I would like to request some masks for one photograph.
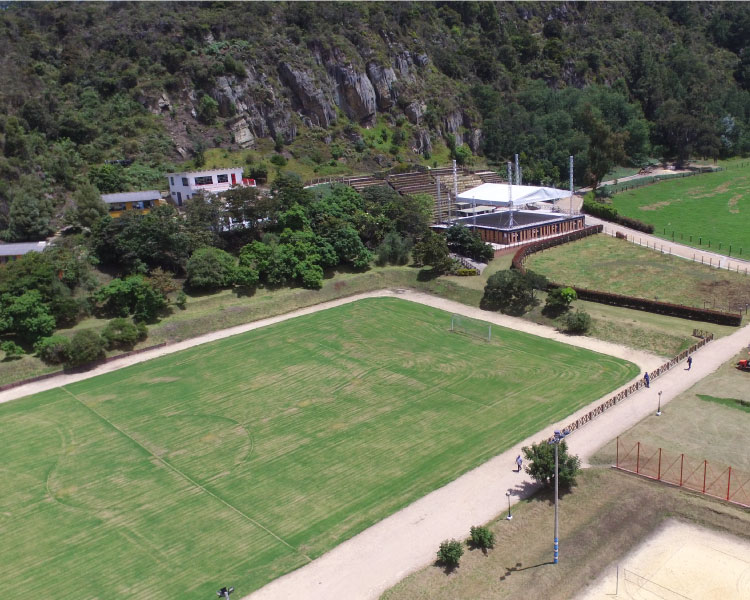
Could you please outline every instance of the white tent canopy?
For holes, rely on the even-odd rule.
[[[475,204],[509,207],[512,199],[512,206],[520,206],[537,202],[551,201],[557,199],[570,197],[571,191],[553,188],[533,186],[486,183],[458,194],[456,200],[460,202],[467,202]],[[511,195],[509,195],[509,186],[510,188]]]

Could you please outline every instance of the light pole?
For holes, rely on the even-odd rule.
[[[225,599],[225,600],[229,600],[229,598],[230,594],[234,591],[234,587],[230,587],[228,588],[224,587],[222,588],[216,592],[218,596]]]
[[[561,431],[555,430],[553,439],[549,443],[554,445],[555,449],[555,471],[554,476],[555,484],[554,488],[555,504],[554,527],[554,547],[553,564],[558,564],[559,560],[559,547],[558,543],[559,539],[559,527],[558,492],[558,478],[559,473],[558,458],[558,450],[559,444],[569,433],[565,430]]]
[[[656,414],[656,416],[661,416],[660,402],[661,400],[662,391],[659,391],[658,394],[658,406]]]
[[[508,514],[506,518],[507,520],[511,520],[513,518],[511,513],[510,494],[511,496],[510,491],[506,491],[506,496],[508,500]]]

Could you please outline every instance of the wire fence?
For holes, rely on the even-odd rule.
[[[678,452],[618,436],[617,441],[616,468],[652,479],[687,489],[745,507],[750,509],[750,474],[722,463],[700,459]]]

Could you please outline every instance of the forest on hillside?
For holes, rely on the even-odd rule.
[[[163,173],[181,166],[200,167],[209,151],[219,148],[231,161],[240,156],[249,174],[261,175],[288,162],[306,173],[325,174],[380,170],[412,164],[431,165],[452,158],[464,163],[499,164],[520,152],[526,181],[555,184],[567,178],[567,156],[576,155],[576,183],[593,182],[613,163],[639,165],[650,159],[684,161],[692,157],[718,158],[750,153],[750,9],[745,3],[659,2],[381,2],[24,3],[5,2],[0,13],[0,228],[8,240],[41,239],[59,226],[76,190],[90,183],[103,193],[164,186]]]

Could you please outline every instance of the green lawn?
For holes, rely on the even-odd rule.
[[[525,264],[528,268],[545,275],[553,281],[585,288],[693,306],[714,308],[725,311],[731,307],[735,311],[750,300],[750,276],[716,269],[684,259],[654,251],[628,242],[603,235],[596,235],[532,255]]]
[[[707,248],[722,254],[729,254],[731,245],[731,255],[750,258],[750,228],[747,223],[750,216],[750,161],[732,163],[725,171],[665,181],[638,189],[617,194],[613,199],[613,204],[621,214],[655,225],[655,235],[671,241],[673,231],[677,242],[696,247]]]
[[[448,332],[450,314],[397,299],[371,299],[335,308],[195,348],[0,406],[0,445],[3,449],[0,483],[0,583],[6,595],[55,598],[209,598],[219,586],[230,584],[242,595],[295,568],[543,427],[612,390],[638,374],[634,364],[494,326],[492,344]]]

